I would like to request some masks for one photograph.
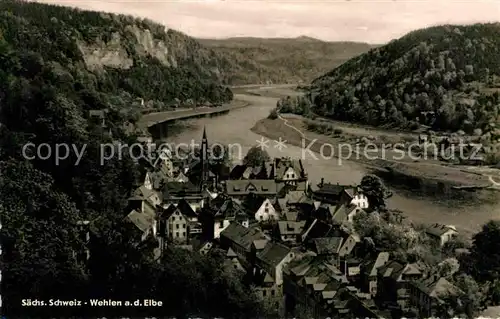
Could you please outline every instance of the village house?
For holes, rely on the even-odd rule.
[[[125,222],[132,224],[139,232],[139,236],[138,241],[144,241],[151,235],[155,236],[155,220],[156,216],[154,214],[138,212],[137,210],[133,209],[125,218]]]
[[[225,261],[225,265],[230,268],[238,270],[242,272],[246,272],[246,270],[243,266],[239,259],[237,254],[230,248],[227,251]]]
[[[274,221],[278,221],[281,217],[281,208],[276,200],[272,200],[268,198],[260,197],[256,197],[253,201],[256,206],[252,207],[255,211],[254,216],[255,220],[261,222]]]
[[[314,252],[319,256],[327,256],[331,262],[347,276],[355,276],[359,275],[360,269],[360,263],[354,259],[355,255],[355,247],[360,241],[359,237],[355,234],[351,234],[341,231],[336,231],[333,237],[326,237],[314,238],[312,241],[312,247]]]
[[[363,209],[367,209],[369,206],[369,204],[367,196],[362,193],[359,188],[360,187],[346,187],[341,195],[340,202],[340,204],[348,206],[353,205],[358,208]]]
[[[185,200],[180,200],[177,205],[172,204],[166,209],[161,211],[158,215],[158,227],[160,236],[168,241],[172,241],[176,244],[188,244],[189,239],[201,233],[202,229],[199,223],[197,214]]]
[[[163,194],[164,201],[164,206],[168,206],[171,204],[175,204],[182,200],[186,200],[194,211],[198,211],[202,209],[204,204],[207,197],[200,189],[200,188],[190,182],[167,182],[164,187]]]
[[[305,226],[305,230],[301,235],[301,242],[310,247],[311,242],[312,243],[313,239],[317,238],[328,237],[329,233],[333,230],[333,225],[327,223],[318,219],[315,219],[311,221],[307,221]]]
[[[300,240],[300,235],[303,233],[306,222],[305,221],[289,220],[282,220],[278,221],[275,236],[284,243],[288,244],[293,245],[297,244]]]
[[[211,201],[204,207],[201,214],[204,233],[204,238],[208,239],[219,238],[221,232],[229,226],[232,222],[236,222],[247,228],[249,227],[249,218],[242,206],[235,200],[229,197],[219,196]]]
[[[154,190],[150,181],[148,177],[144,184],[135,190],[130,198],[128,200],[130,210],[135,210],[141,213],[144,213],[151,216],[155,216],[156,212],[156,206],[161,205],[162,201],[162,194]]]
[[[234,180],[246,179],[247,180],[258,179],[256,180],[269,179],[273,179],[272,173],[273,167],[273,162],[264,162],[260,165],[255,167],[243,164],[241,165],[235,165],[231,170],[229,179]]]
[[[428,236],[440,247],[444,246],[446,243],[454,238],[458,235],[458,232],[455,227],[456,226],[448,225],[433,224],[432,226],[428,227],[425,231]]]
[[[341,204],[335,208],[335,210],[332,215],[332,223],[336,225],[342,225],[346,223],[353,223],[356,215],[357,215],[364,210],[358,206],[354,204],[350,204],[346,205],[345,204]]]
[[[375,318],[380,318],[377,308],[373,302],[371,303],[367,300],[362,300],[357,289],[349,283],[348,279],[343,275],[341,271],[324,259],[313,256],[308,256],[292,261],[284,270],[284,280],[283,289],[285,296],[285,303],[287,307],[287,312],[290,313],[299,304],[304,308],[312,311],[313,317],[317,318],[338,316],[339,317],[352,317],[367,316]]]
[[[262,282],[265,285],[259,285],[258,289],[259,289],[263,297],[270,296],[282,296],[283,272],[283,267],[294,258],[295,254],[291,249],[279,243],[267,242],[265,248],[256,255],[256,265],[254,268],[254,276],[262,278]]]
[[[208,241],[201,245],[201,246],[198,250],[199,253],[203,255],[207,255],[212,249],[214,246],[213,242],[209,241]]]
[[[333,205],[344,204],[350,204],[352,203],[361,208],[368,208],[368,202],[365,196],[360,193],[357,187],[340,185],[338,184],[325,183],[323,177],[319,183],[316,188],[310,187],[310,192],[313,200]]]
[[[243,199],[251,194],[268,198],[275,198],[279,190],[277,185],[274,180],[226,180],[225,183],[225,193],[229,196],[239,199]]]
[[[441,298],[445,296],[451,296],[460,294],[460,289],[453,285],[446,279],[442,277],[433,275],[427,278],[415,281],[409,283],[410,299],[410,306],[416,309],[419,317],[424,318],[438,317],[443,314],[437,312],[439,307],[447,302]]]
[[[410,296],[409,289],[409,282],[423,278],[423,274],[417,264],[413,263],[403,263],[393,260],[392,260],[377,269],[377,298],[387,309],[407,311],[410,307],[409,300]]]
[[[177,171],[179,172],[173,172],[172,175],[173,176],[168,179],[168,182],[185,183],[191,182],[190,181],[190,179],[181,171]]]
[[[271,174],[274,178],[277,183],[291,185],[295,185],[299,182],[307,182],[307,174],[300,159],[282,158],[275,158],[273,165],[273,170]]]
[[[228,225],[220,234],[220,244],[222,249],[227,250],[230,248],[235,252],[245,269],[249,269],[255,259],[257,252],[263,249],[267,243],[268,239],[260,229],[249,227],[245,227],[239,223],[233,222]]]
[[[330,204],[318,202],[314,202],[314,210],[312,213],[312,217],[324,222],[329,223],[330,225],[330,221],[331,221],[336,208],[335,206]]]
[[[369,260],[361,266],[361,270],[363,286],[363,290],[369,293],[374,298],[377,294],[377,272],[379,268],[386,264],[389,260],[390,255],[389,252],[379,252],[375,260]]]
[[[166,178],[172,178],[174,174],[174,164],[172,158],[172,154],[170,150],[166,148],[165,148],[158,151],[158,156],[155,162],[154,163],[154,167],[159,170],[164,174]]]
[[[294,221],[299,221],[299,215],[298,211],[294,210],[289,210],[287,209],[282,215],[282,220],[287,221],[296,222]]]

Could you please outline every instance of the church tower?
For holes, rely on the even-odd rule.
[[[209,156],[208,155],[208,143],[205,126],[204,128],[201,146],[201,164],[202,168],[201,177],[201,184],[202,190],[206,185],[208,181],[209,170],[208,165]]]

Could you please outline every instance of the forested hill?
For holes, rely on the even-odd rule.
[[[433,27],[412,32],[401,38],[381,47],[373,49],[366,53],[347,62],[313,81],[311,91],[316,113],[336,119],[375,125],[389,125],[414,128],[421,124],[430,126],[436,130],[464,130],[470,132],[476,129],[490,130],[497,121],[500,104],[498,93],[500,89],[500,24],[476,24],[474,25],[450,25]]]
[[[215,51],[229,62],[224,64],[222,68],[227,83],[236,84],[273,83],[290,83],[309,82],[329,69],[336,67],[351,58],[367,51],[374,46],[365,43],[347,42],[327,42],[303,36],[296,38],[255,38],[247,37],[223,39],[198,39],[201,43]]]
[[[74,82],[88,89],[97,89],[117,95],[129,95],[168,104],[177,99],[184,103],[187,99],[215,101],[225,101],[231,98],[230,92],[220,85],[220,61],[215,52],[202,46],[195,40],[175,30],[166,30],[164,26],[151,21],[138,19],[128,16],[86,11],[34,3],[23,3],[12,1],[1,1],[0,6],[0,27],[2,34],[10,49],[18,52],[21,59],[30,59],[39,63],[41,67],[62,68],[74,78]]]
[[[229,100],[232,93],[220,85],[216,55],[187,36],[172,30],[165,32],[160,25],[127,17],[24,2],[2,1],[0,5],[0,217],[1,225],[2,315],[14,318],[73,318],[129,316],[133,317],[156,316],[181,317],[187,314],[202,317],[248,318],[265,317],[254,294],[243,288],[237,274],[221,270],[225,255],[216,253],[204,256],[168,248],[163,262],[152,260],[152,246],[136,244],[137,230],[124,223],[127,200],[138,185],[138,166],[125,151],[102,163],[102,145],[116,142],[135,143],[135,136],[128,136],[122,128],[124,122],[132,119],[140,106],[139,97],[158,106],[180,103],[189,99],[219,101]],[[150,298],[163,301],[163,306],[154,308],[96,307],[30,307],[22,304],[22,299],[41,300],[57,299],[68,300],[92,298],[122,300]],[[105,130],[89,119],[89,110],[107,109]],[[49,146],[52,153],[45,159],[39,158],[34,147],[22,148],[28,144]],[[81,221],[89,221],[91,241],[87,242],[80,225]],[[59,162],[55,159],[56,148],[65,153],[64,144],[71,154]],[[91,259],[77,258],[84,256],[85,248],[91,249]],[[48,155],[46,148],[39,155]]]

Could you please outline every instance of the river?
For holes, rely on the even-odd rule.
[[[254,133],[250,130],[256,122],[268,116],[269,112],[275,107],[278,98],[239,94],[235,94],[235,99],[249,101],[252,105],[248,107],[231,111],[228,115],[210,118],[194,119],[185,121],[188,128],[167,138],[167,142],[189,144],[193,141],[199,144],[203,129],[205,126],[209,143],[217,143],[239,145],[233,147],[233,159],[237,161],[239,156],[244,156],[249,148],[256,145],[262,137]],[[424,198],[409,197],[399,191],[394,191],[394,195],[388,200],[388,207],[402,210],[410,220],[422,223],[432,223],[453,224],[459,229],[467,233],[475,232],[488,220],[499,217],[498,206],[468,207],[450,208],[430,201]],[[319,183],[322,177],[328,182],[344,184],[358,184],[363,176],[367,171],[362,165],[344,160],[340,165],[336,159],[315,159],[307,154],[303,162],[311,183]],[[285,156],[303,158],[302,148],[290,145],[280,150],[274,147],[275,142],[270,141],[267,150],[270,156],[275,157]],[[279,87],[279,93],[284,93],[286,89]],[[238,147],[241,147],[241,155],[238,154]]]

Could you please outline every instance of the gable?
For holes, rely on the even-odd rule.
[[[170,215],[169,220],[171,220],[171,221],[178,218],[182,220],[186,218],[184,216],[181,212],[179,208],[176,208],[172,214]]]
[[[272,204],[269,199],[266,198],[262,203],[260,207],[260,209],[264,209],[266,208],[271,209],[271,207],[274,211],[274,208]]]
[[[294,167],[288,167],[285,171],[283,175],[283,178],[287,179],[288,178],[297,178],[298,176],[297,172],[292,168]]]
[[[250,192],[255,191],[257,190],[256,186],[252,183],[248,183],[245,189],[246,192]]]
[[[148,189],[152,184],[152,181],[151,176],[149,172],[147,172],[145,176],[144,183],[144,187],[145,185]]]
[[[459,233],[455,230],[450,228],[451,229],[449,229],[444,233],[440,236],[442,237],[446,237],[445,236],[454,234],[458,234]]]

